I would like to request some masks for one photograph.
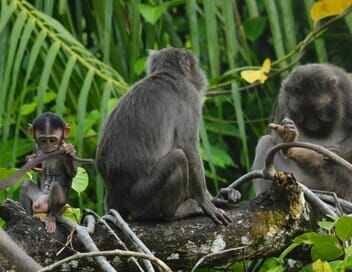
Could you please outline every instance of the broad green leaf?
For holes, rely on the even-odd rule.
[[[344,271],[343,268],[346,268],[345,263],[345,262],[341,260],[336,260],[338,261],[333,261],[329,262],[330,268],[331,266],[332,271],[340,272]]]
[[[284,271],[284,267],[282,263],[279,262],[277,258],[272,257],[267,259],[266,259],[263,265],[260,267],[259,272],[269,272],[267,271],[274,272],[280,272]]]
[[[246,36],[249,40],[254,41],[258,39],[262,34],[266,26],[267,20],[267,18],[265,17],[259,17],[255,18],[252,18],[245,21],[244,20],[243,26]]]
[[[344,216],[343,216],[339,218],[336,223],[336,233],[337,237],[343,241],[345,241],[351,238],[352,236],[352,217]]]
[[[321,234],[319,233],[315,235],[313,239],[313,243],[315,244],[319,243],[326,242],[334,244],[339,244],[339,242],[337,238],[335,236],[327,234]]]
[[[332,229],[335,225],[336,223],[335,222],[325,221],[319,221],[318,223],[319,227],[328,231],[332,230]]]
[[[311,249],[311,256],[313,260],[317,260],[319,259],[328,261],[330,260],[334,260],[338,258],[343,255],[343,251],[337,244],[329,242],[320,242],[314,244]]]
[[[67,204],[66,205],[63,212],[63,216],[68,218],[79,224],[81,220],[81,210],[78,208],[74,208]]]
[[[138,4],[138,5],[140,12],[146,21],[153,25],[154,25],[165,11],[166,11],[167,7],[166,5],[153,6],[142,4]]]
[[[307,232],[309,233],[305,233],[298,236],[294,238],[294,243],[303,244],[301,243],[309,244],[313,244],[316,236],[317,236],[317,233],[313,232]]]
[[[72,184],[72,189],[79,193],[83,192],[87,187],[89,182],[89,178],[87,173],[85,169],[81,167],[78,167],[77,175],[74,178]]]
[[[330,266],[327,262],[323,261],[321,261],[320,259],[316,261],[312,264],[313,271],[316,272],[332,272],[332,270]]]

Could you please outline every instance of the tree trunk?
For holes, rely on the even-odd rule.
[[[259,196],[254,200],[242,203],[227,211],[233,220],[229,226],[216,225],[210,218],[204,216],[194,217],[173,222],[130,222],[130,226],[137,235],[155,255],[169,265],[173,270],[180,269],[190,270],[202,256],[232,248],[242,248],[225,254],[219,254],[207,259],[203,264],[207,266],[224,265],[237,261],[268,257],[285,248],[293,237],[305,231],[314,229],[320,216],[311,212],[301,190],[291,175],[282,175],[269,191]],[[5,220],[7,233],[31,256],[39,263],[44,266],[52,263],[56,260],[73,254],[72,250],[66,249],[56,257],[57,252],[62,248],[67,236],[68,232],[64,226],[59,225],[56,235],[46,235],[42,222],[27,215],[19,204],[7,199],[0,207],[0,217]],[[91,236],[100,250],[107,250],[119,248],[118,243],[102,224],[97,224],[94,234]],[[65,266],[69,269],[64,271],[81,271],[85,268],[99,269],[92,258],[86,258],[79,261],[72,261]],[[5,271],[12,268],[14,264],[3,256],[0,255],[0,271]],[[72,243],[75,250],[81,251],[83,247],[77,241],[74,234]],[[112,226],[117,233],[126,243],[130,250],[134,250],[132,246],[116,228]],[[114,258],[113,266],[121,268],[124,262],[120,262],[119,258]]]

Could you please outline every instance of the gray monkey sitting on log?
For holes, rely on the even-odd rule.
[[[160,219],[167,220],[174,220],[197,214],[205,213],[219,224],[228,224],[232,219],[221,209],[216,207],[210,194],[207,190],[202,160],[198,151],[199,139],[199,125],[201,121],[202,113],[203,94],[208,82],[202,70],[198,68],[196,60],[190,52],[184,49],[167,48],[151,53],[148,60],[147,76],[133,86],[129,92],[121,98],[118,104],[107,119],[97,151],[96,159],[98,168],[104,180],[106,188],[105,209],[113,208],[119,211],[124,218],[129,215],[138,220]]]
[[[352,162],[352,83],[344,69],[328,64],[308,64],[297,67],[282,84],[279,95],[277,109],[275,114],[274,123],[269,125],[273,132],[264,136],[259,140],[253,165],[253,169],[263,169],[265,155],[272,146],[282,142],[304,141],[324,146],[347,160]],[[336,192],[338,196],[348,200],[352,200],[352,175],[347,170],[314,151],[301,148],[291,148],[277,154],[274,161],[275,168],[281,171],[292,172],[297,179],[312,189]],[[254,182],[255,189],[257,194],[267,190],[270,186],[271,182],[257,178]]]

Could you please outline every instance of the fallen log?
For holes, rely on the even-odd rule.
[[[280,173],[271,190],[262,194],[253,200],[239,204],[232,209],[228,211],[233,221],[229,226],[216,225],[210,218],[203,216],[189,218],[174,222],[130,222],[130,226],[135,233],[158,258],[162,260],[174,270],[179,269],[185,269],[189,270],[205,255],[234,248],[231,251],[213,255],[205,260],[201,265],[206,266],[225,265],[237,261],[268,257],[285,248],[293,237],[305,231],[315,229],[316,221],[320,219],[320,215],[314,211],[306,201],[302,191],[294,179],[292,175]],[[72,247],[68,246],[56,256],[57,252],[62,248],[68,234],[65,226],[59,225],[56,235],[47,235],[41,222],[27,215],[19,204],[7,199],[0,207],[0,216],[6,223],[6,231],[19,246],[40,264],[44,266],[78,251],[83,252],[83,248],[73,234]],[[119,243],[107,230],[103,224],[97,224],[92,238],[100,250],[109,250],[119,248]],[[93,269],[93,271],[100,271],[92,258],[87,258],[65,264],[65,271],[82,271],[82,269]],[[0,255],[0,271],[5,271],[14,268],[13,260],[9,260],[4,256]],[[121,271],[126,271],[125,258],[111,258],[114,267],[121,269],[121,265],[125,268]],[[130,250],[134,247],[126,241],[121,233],[112,224],[111,226],[126,243]]]

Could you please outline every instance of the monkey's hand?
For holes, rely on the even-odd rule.
[[[216,208],[214,204],[210,201],[205,201],[205,202],[200,204],[200,205],[206,214],[210,216],[216,223],[220,224],[227,225],[232,222],[232,219],[231,218],[226,212],[219,208]]]
[[[275,130],[282,139],[284,143],[296,142],[298,139],[299,133],[297,128],[293,120],[286,118],[284,118],[281,124],[270,123],[269,126],[269,128]]]
[[[268,128],[275,130],[280,137],[284,143],[288,143],[295,142],[298,140],[299,133],[297,128],[295,124],[291,119],[285,118],[282,122],[281,124],[270,123]],[[288,156],[288,153],[290,149],[283,149],[282,152],[285,156]]]
[[[50,234],[55,233],[56,229],[56,218],[52,216],[48,216],[44,217],[39,217],[37,218],[45,224],[45,229],[48,234]]]
[[[218,207],[230,208],[241,199],[241,194],[239,191],[232,188],[221,188],[219,193],[218,194],[215,198],[213,198],[212,202]]]
[[[74,156],[76,155],[76,151],[74,146],[72,144],[64,143],[63,142],[63,147],[65,151],[66,154],[70,156]]]

